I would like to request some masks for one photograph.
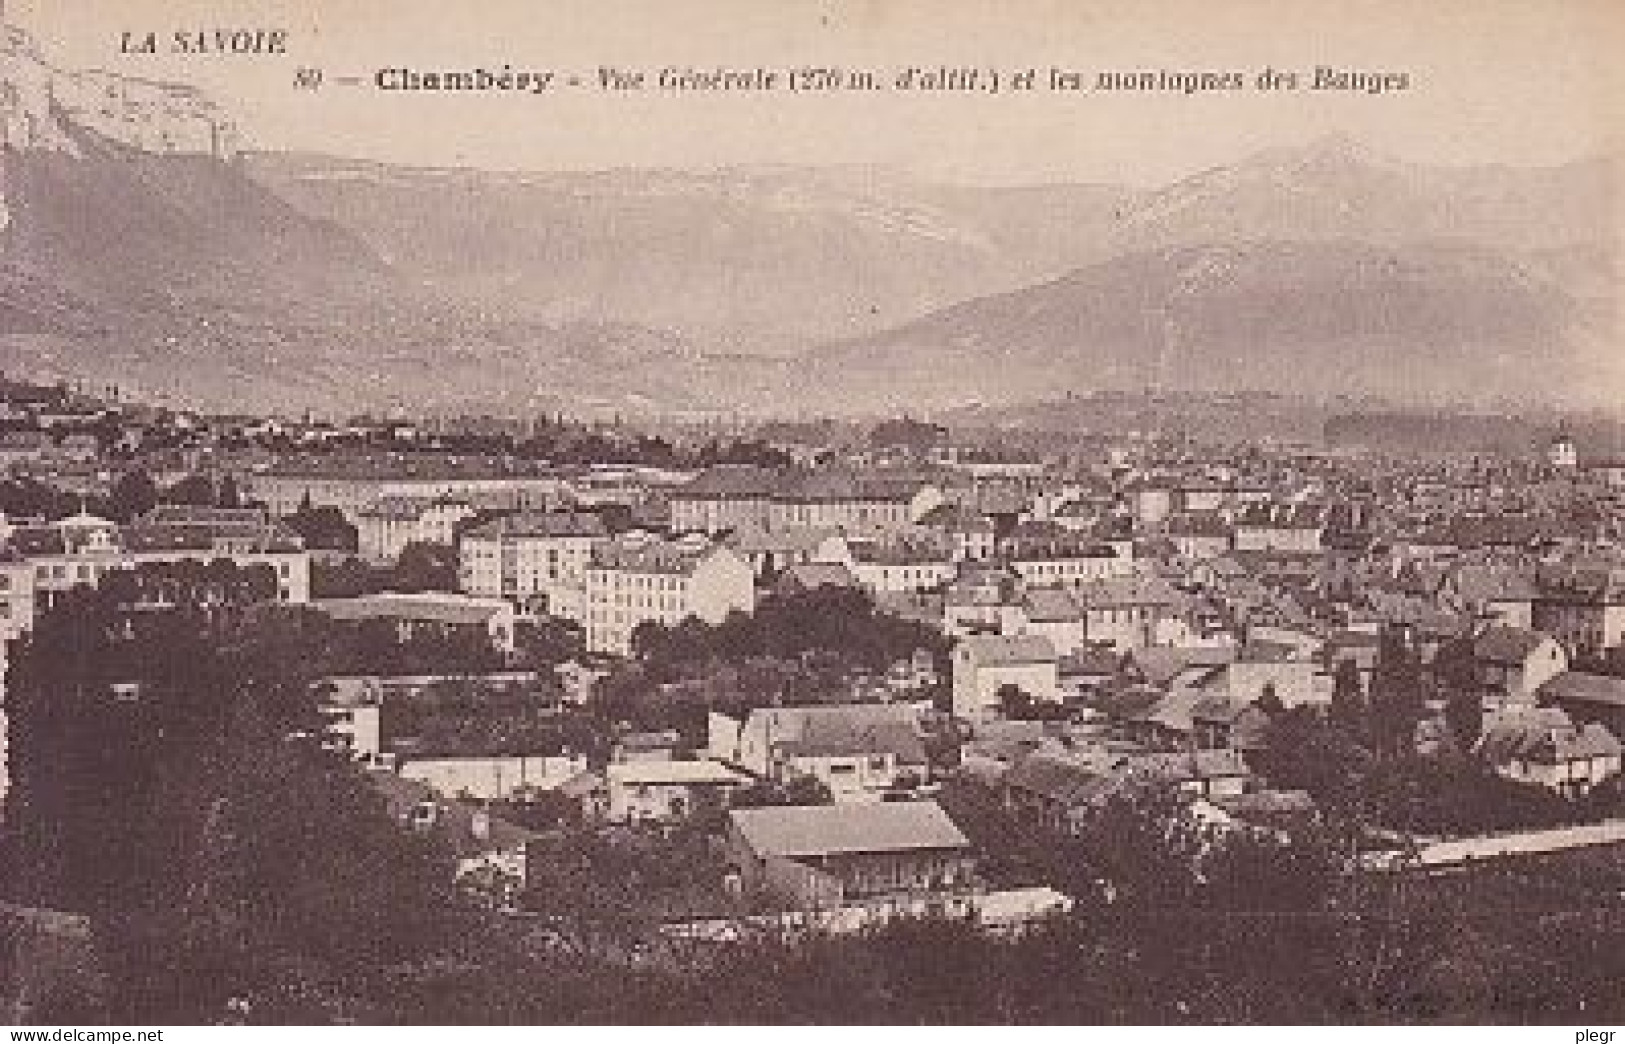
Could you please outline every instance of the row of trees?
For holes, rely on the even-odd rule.
[[[828,586],[770,594],[761,599],[753,614],[736,613],[714,626],[692,618],[670,628],[654,623],[641,624],[632,635],[633,654],[655,674],[679,676],[696,664],[756,657],[795,659],[808,655],[825,654],[840,656],[854,668],[878,672],[923,650],[945,663],[946,641],[937,629],[880,611],[868,593],[856,588]]]
[[[810,590],[771,594],[763,598],[753,614],[733,613],[716,626],[691,618],[671,627],[646,622],[632,634],[633,659],[595,686],[594,710],[608,723],[627,722],[641,728],[676,728],[690,735],[704,735],[705,716],[709,709],[741,714],[762,706],[851,702],[854,682],[861,676],[874,677],[923,650],[939,665],[946,663],[946,642],[935,629],[879,611],[866,591],[827,587]]]
[[[168,486],[160,486],[146,471],[135,469],[123,473],[114,481],[107,494],[82,498],[43,481],[26,476],[0,481],[0,512],[15,518],[60,518],[78,511],[81,506],[93,513],[120,523],[130,522],[160,504],[236,507],[242,504],[237,485],[229,475],[216,479],[202,475],[189,475]]]
[[[458,561],[456,548],[444,544],[415,541],[407,544],[394,563],[386,566],[374,566],[356,557],[343,558],[335,562],[319,557],[313,559],[311,569],[312,596],[316,598],[349,598],[391,591],[410,593],[456,591],[458,587]]]

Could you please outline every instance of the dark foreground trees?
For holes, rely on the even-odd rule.
[[[290,631],[239,605],[193,604],[159,610],[120,601],[114,591],[75,591],[42,618],[30,640],[13,645],[7,699],[13,784],[5,820],[8,899],[90,914],[111,985],[111,1020],[128,1023],[205,1021],[222,1013],[229,998],[276,983],[367,974],[436,946],[451,910],[449,860],[397,826],[355,766],[323,748],[323,727],[308,688],[308,652]]]

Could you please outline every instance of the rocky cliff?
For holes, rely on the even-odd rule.
[[[100,70],[64,70],[51,64],[25,29],[0,25],[0,146],[21,150],[78,151],[72,128],[87,130],[105,139],[148,153],[234,158],[240,146],[236,125],[220,107],[194,87],[127,77]]]

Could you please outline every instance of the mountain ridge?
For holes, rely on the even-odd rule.
[[[1577,338],[1604,336],[1557,279],[1485,247],[1460,243],[1413,244],[1399,249],[1352,241],[1255,241],[1186,246],[1130,253],[1039,285],[961,303],[888,332],[836,344],[813,356],[804,394],[828,387],[850,404],[861,399],[876,410],[1006,402],[1052,395],[1058,386],[1087,391],[1155,387],[1225,391],[1282,386],[1323,396],[1350,391],[1469,400],[1517,392],[1554,394],[1600,358],[1574,359]],[[1526,364],[1537,349],[1543,364],[1537,374]]]
[[[1060,388],[1287,386],[1310,394],[1563,395],[1616,377],[1603,350],[1617,316],[1612,156],[1541,168],[1431,168],[1379,156],[1346,139],[1274,148],[1148,190],[1088,183],[1023,186],[954,186],[869,167],[534,172],[415,167],[302,153],[162,154],[104,137],[64,116],[74,146],[0,155],[0,349],[28,353],[52,374],[125,379],[187,395],[261,407],[433,401],[508,409],[586,402],[604,410],[797,412],[938,407],[1050,397]]]

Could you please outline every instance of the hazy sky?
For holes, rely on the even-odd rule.
[[[308,149],[422,164],[544,169],[632,166],[709,167],[750,163],[879,163],[972,180],[1161,180],[1265,146],[1344,131],[1379,151],[1422,162],[1558,163],[1595,150],[1621,124],[1619,81],[1611,65],[1625,49],[1625,4],[1614,0],[1239,0],[691,0],[9,0],[9,19],[32,30],[57,63],[196,83],[229,105],[253,146]],[[298,92],[291,84],[298,65],[368,78],[381,66],[454,69],[505,64],[593,76],[601,63],[635,67],[833,65],[894,73],[908,64],[1080,70],[1231,70],[1251,76],[1266,66],[1304,71],[1316,65],[1408,73],[1412,87],[1397,94],[1070,95],[1042,92],[1023,97],[907,94],[614,96],[583,89],[542,96],[434,96],[384,93],[369,86]],[[289,29],[292,53],[278,57],[121,56],[119,34],[258,27]]]

